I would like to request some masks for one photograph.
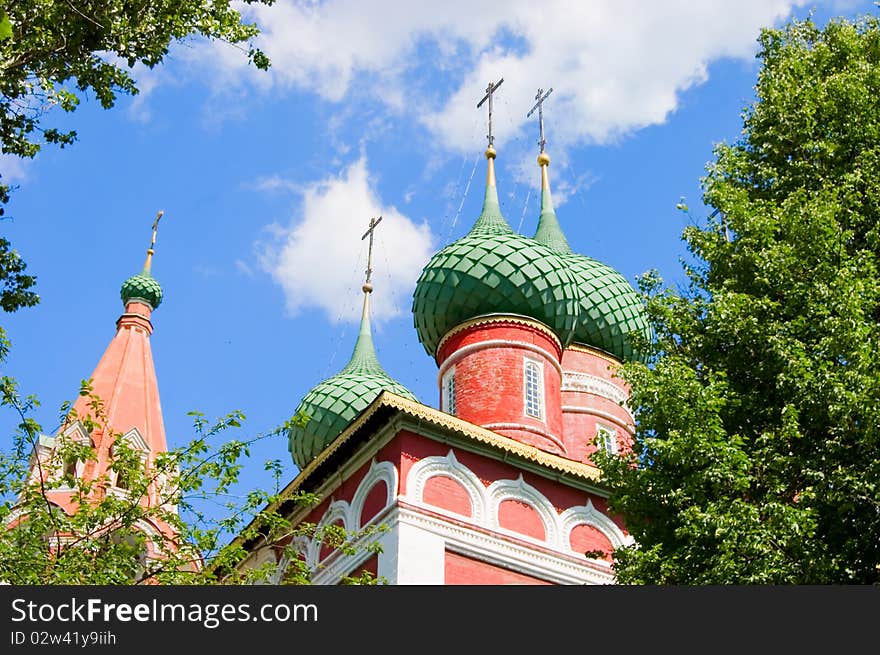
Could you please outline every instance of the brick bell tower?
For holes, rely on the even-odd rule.
[[[295,521],[339,525],[353,531],[380,524],[388,530],[368,538],[379,542],[381,553],[338,551],[305,538],[285,549],[255,539],[242,543],[249,554],[239,568],[276,565],[278,582],[292,558],[304,559],[316,583],[335,584],[344,576],[368,571],[393,584],[612,584],[611,552],[631,541],[621,520],[607,511],[607,493],[590,458],[596,439],[609,450],[627,448],[633,424],[626,402],[629,390],[613,374],[620,361],[636,356],[628,336],[634,329],[648,334],[639,297],[618,273],[594,260],[572,252],[560,228],[552,203],[541,116],[542,209],[535,239],[515,233],[503,216],[498,200],[492,127],[492,98],[503,80],[490,84],[478,108],[488,100],[489,120],[486,185],[482,210],[469,233],[438,251],[422,269],[413,296],[413,320],[420,341],[438,368],[439,409],[421,403],[377,366],[370,341],[369,368],[355,362],[365,330],[363,322],[352,362],[340,374],[317,386],[300,405],[314,419],[290,433],[291,451],[300,471],[284,492],[309,491],[322,498],[318,507],[281,506]],[[548,95],[539,90],[537,110]]]

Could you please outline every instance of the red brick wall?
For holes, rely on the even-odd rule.
[[[540,516],[534,508],[527,504],[516,500],[505,500],[500,503],[498,510],[498,519],[500,527],[511,530],[536,539],[543,540],[547,537],[544,524]]]
[[[561,405],[561,376],[558,368],[560,352],[558,343],[543,331],[529,325],[500,320],[496,322],[472,326],[454,335],[442,347],[439,354],[441,379],[450,366],[455,366],[456,415],[475,424],[487,427],[507,436],[556,454],[564,453]],[[526,358],[539,362],[543,370],[544,420],[526,415],[524,399],[524,367]],[[508,342],[464,351],[464,349],[494,341]],[[529,345],[537,347],[539,351],[528,349]]]
[[[436,507],[470,517],[473,513],[470,498],[462,485],[457,481],[445,476],[439,475],[428,480],[423,491],[423,501]]]
[[[561,392],[561,406],[566,407],[576,407],[587,412],[562,411],[563,421],[563,437],[568,457],[575,460],[593,464],[591,457],[596,450],[593,441],[596,435],[598,424],[615,430],[617,435],[618,451],[621,452],[630,447],[631,440],[628,432],[621,424],[632,426],[633,420],[626,410],[613,400],[591,393],[570,390]],[[578,348],[564,350],[562,357],[563,371],[581,373],[596,376],[613,384],[628,396],[630,387],[614,375],[619,364],[609,357],[600,353]],[[609,419],[607,415],[612,415],[616,420]]]
[[[445,584],[450,585],[548,585],[552,583],[500,567],[455,553],[447,551],[445,555]]]
[[[604,534],[593,526],[582,524],[577,526],[572,530],[570,538],[571,549],[578,553],[583,554],[589,551],[601,551],[604,555],[604,560],[612,562],[611,552],[613,551],[613,546]]]
[[[385,506],[388,498],[388,485],[383,481],[378,481],[370,490],[365,500],[361,514],[360,521],[361,525],[365,525],[368,521],[378,514]]]

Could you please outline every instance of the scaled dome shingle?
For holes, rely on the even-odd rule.
[[[349,423],[369,405],[384,389],[417,402],[417,398],[405,387],[387,374],[376,357],[369,324],[369,296],[367,291],[359,335],[350,361],[339,373],[319,383],[304,396],[296,411],[308,417],[305,425],[292,427],[288,432],[289,448],[294,462],[301,470],[341,433]]]
[[[482,213],[469,233],[436,253],[426,265],[417,281],[412,308],[415,326],[420,340],[428,354],[435,357],[438,345],[447,332],[468,319],[487,314],[517,314],[538,320],[553,330],[565,347],[571,342],[576,328],[580,294],[577,281],[568,267],[553,250],[529,238],[515,233],[501,214],[494,182],[487,185]],[[494,181],[491,158],[489,179]]]

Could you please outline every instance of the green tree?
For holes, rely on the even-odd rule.
[[[632,457],[603,458],[605,480],[612,492],[611,508],[622,515],[637,544],[617,551],[616,574],[622,583],[723,584],[866,584],[880,581],[880,235],[880,21],[872,15],[853,21],[834,19],[821,29],[809,19],[761,32],[756,101],[744,111],[744,134],[736,144],[720,144],[703,180],[704,203],[714,210],[705,225],[688,227],[683,234],[693,263],[684,265],[689,284],[680,292],[670,291],[654,273],[641,280],[657,337],[650,365],[628,364],[622,374],[632,384],[637,430]]]
[[[14,0],[0,13],[0,143],[4,152],[24,157],[33,157],[40,148],[40,141],[65,145],[75,141],[76,131],[63,132],[55,128],[42,128],[41,123],[46,111],[55,106],[69,112],[75,110],[83,93],[92,92],[104,109],[113,107],[119,93],[135,94],[139,91],[129,71],[137,62],[151,68],[163,61],[172,43],[195,37],[223,40],[232,44],[247,43],[259,33],[256,25],[242,23],[242,17],[227,0],[79,0],[75,3],[55,0]],[[260,69],[268,69],[269,59],[258,49],[250,45],[245,51],[249,60]],[[249,4],[256,3],[271,5],[275,0],[246,0]]]
[[[37,404],[33,398],[21,398],[14,386],[3,386],[0,403],[14,408],[21,420],[10,449],[0,453],[0,582],[33,585],[70,584],[241,584],[272,580],[285,584],[310,584],[312,573],[296,550],[297,539],[320,540],[322,544],[351,553],[364,549],[378,551],[378,543],[369,537],[384,528],[372,527],[357,532],[305,522],[295,524],[276,510],[282,498],[280,487],[281,465],[275,460],[265,466],[274,476],[274,489],[240,491],[239,474],[254,442],[285,434],[292,425],[308,419],[298,415],[277,429],[244,439],[228,438],[228,432],[242,429],[244,418],[240,411],[231,413],[212,422],[194,411],[195,438],[184,446],[159,455],[150,465],[117,433],[113,435],[113,463],[108,474],[96,478],[82,474],[84,464],[97,458],[94,445],[62,436],[67,426],[78,420],[89,434],[111,434],[101,401],[85,382],[80,394],[89,396],[88,416],[77,416],[68,406],[62,407],[62,426],[50,443],[30,415]],[[269,548],[283,552],[290,563],[281,577],[273,563],[245,570],[235,568],[247,555],[242,543],[257,538]],[[356,574],[341,581],[350,584],[373,584],[382,581],[369,574]],[[56,502],[59,493],[70,493],[77,507],[68,514]],[[283,497],[307,507],[318,501],[312,494],[300,493]],[[166,537],[153,529],[151,537],[143,526],[170,526]]]
[[[137,85],[131,74],[132,67],[139,63],[151,68],[163,61],[172,43],[195,38],[218,39],[242,49],[257,68],[267,69],[271,63],[262,51],[248,44],[259,33],[256,24],[246,24],[228,0],[13,0],[0,6],[0,154],[32,159],[45,144],[70,145],[77,139],[76,130],[65,131],[44,124],[51,109],[58,107],[67,112],[74,112],[82,98],[91,93],[105,109],[113,107],[119,94],[138,94]],[[6,240],[0,240],[0,281],[4,284],[1,307],[8,312],[31,303],[23,303],[10,310],[6,298],[27,294],[34,281],[33,277],[12,274],[23,271],[23,262]],[[0,218],[10,200],[10,188],[0,172]],[[7,259],[11,251],[21,269],[10,269]],[[273,4],[274,0],[244,0],[249,3]]]

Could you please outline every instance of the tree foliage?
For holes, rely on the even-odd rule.
[[[724,584],[729,583],[821,584],[876,583],[880,578],[880,332],[880,19],[869,15],[854,21],[836,19],[820,29],[809,19],[761,32],[756,102],[744,112],[744,134],[737,143],[720,145],[703,181],[704,204],[714,209],[705,225],[688,227],[683,234],[694,263],[686,265],[687,291],[673,292],[653,273],[641,281],[657,338],[650,365],[628,364],[623,373],[632,386],[637,432],[632,457],[604,458],[605,480],[612,490],[611,508],[622,515],[638,545],[616,551],[616,574],[622,583]]]
[[[93,95],[104,109],[113,107],[119,94],[138,94],[138,88],[130,70],[138,63],[152,68],[164,60],[172,43],[198,37],[225,41],[244,50],[250,62],[260,69],[267,69],[271,63],[263,52],[247,43],[258,34],[257,25],[244,23],[229,0],[13,0],[0,6],[0,154],[32,159],[46,143],[67,146],[77,139],[76,130],[63,130],[43,124],[50,110],[56,107],[73,113],[84,96]],[[8,243],[4,241],[0,246],[0,279],[6,284],[2,294],[25,294],[30,286],[25,278],[5,276]],[[0,170],[0,218],[4,215],[11,191]],[[274,4],[274,0],[243,0],[248,3]]]
[[[35,133],[46,142],[67,145],[77,137],[75,132],[41,127],[41,120],[46,110],[55,105],[68,112],[75,110],[83,93],[92,93],[105,109],[114,106],[118,93],[135,94],[139,91],[129,71],[137,62],[151,68],[163,61],[172,43],[196,36],[237,44],[247,42],[259,32],[254,24],[245,24],[229,0],[81,0],[75,2],[52,0],[17,0],[7,5],[0,18],[0,138],[4,152],[30,158],[41,148]],[[260,69],[270,65],[264,53],[252,46],[246,49],[248,59]],[[245,0],[250,3],[272,4],[273,0]]]
[[[245,439],[230,438],[228,432],[242,429],[244,416],[237,411],[210,422],[199,412],[192,412],[196,436],[188,444],[148,460],[106,424],[103,404],[85,381],[80,394],[88,396],[89,412],[81,417],[66,406],[62,408],[62,423],[53,440],[48,440],[30,415],[37,404],[34,398],[20,398],[13,381],[5,379],[0,404],[12,407],[22,418],[10,449],[0,454],[0,576],[2,583],[37,585],[64,584],[244,584],[271,581],[283,584],[310,584],[313,573],[297,549],[299,542],[318,540],[322,545],[351,553],[363,550],[378,551],[378,541],[370,538],[381,526],[351,532],[337,526],[292,521],[277,510],[282,500],[308,508],[318,500],[306,492],[283,496],[279,485],[282,468],[277,460],[265,464],[275,479],[275,489],[240,491],[239,474],[254,442],[284,434],[294,424],[308,419],[298,415],[275,430]],[[87,464],[96,460],[96,445],[63,435],[78,421],[90,435],[111,436],[113,463],[107,473],[96,477],[82,474]],[[249,554],[243,543],[257,539],[264,547],[285,555],[286,568],[280,571],[273,556],[262,566],[240,569],[236,568]],[[374,584],[382,581],[367,572],[343,578],[343,584]],[[58,494],[68,495],[73,501],[70,512],[62,509]]]

